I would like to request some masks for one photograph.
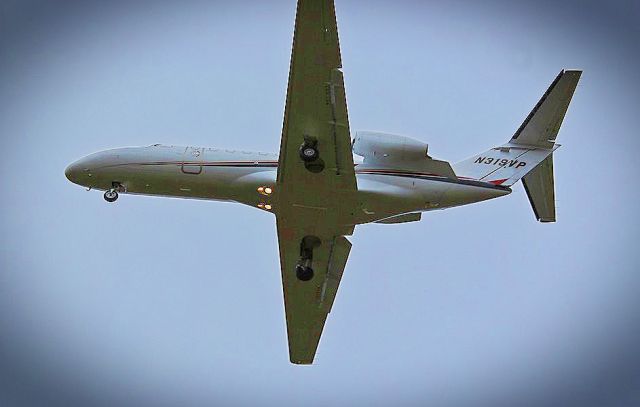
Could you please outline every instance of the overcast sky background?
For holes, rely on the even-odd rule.
[[[267,213],[234,204],[124,195],[114,204],[106,204],[99,192],[88,192],[64,179],[64,166],[85,155],[105,148],[160,143],[276,152],[279,146],[296,2],[291,0],[240,2],[70,2],[5,1],[0,4],[0,143],[3,189],[0,200],[0,405],[203,405],[224,404],[387,405],[391,402],[441,406],[640,406],[640,261],[638,217],[638,150],[640,4],[636,2],[500,2],[336,1],[351,130],[380,130],[415,137],[430,143],[430,155],[455,162],[508,140],[562,67],[585,70],[558,139],[563,146],[555,155],[558,223],[537,224],[520,184],[508,198],[427,214],[419,224],[359,226],[351,240],[354,246],[313,367],[289,364],[274,219]]]

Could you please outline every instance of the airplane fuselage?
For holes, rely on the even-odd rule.
[[[132,147],[107,150],[89,155],[71,164],[65,171],[67,178],[74,183],[93,189],[106,191],[114,188],[123,193],[237,202],[271,212],[277,211],[277,192],[276,184],[278,157],[274,154],[207,148],[154,145],[146,147]],[[357,207],[348,223],[357,224],[372,222],[406,213],[435,210],[477,202],[509,194],[511,189],[476,180],[449,178],[394,168],[378,168],[361,164],[356,166],[357,186]]]

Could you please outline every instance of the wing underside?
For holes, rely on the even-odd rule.
[[[333,303],[351,245],[344,236],[352,233],[354,227],[349,216],[356,204],[356,185],[346,102],[334,5],[332,0],[299,0],[298,3],[276,186],[277,203],[274,207],[277,223],[290,358],[293,363],[312,364],[327,315]],[[313,162],[302,161],[300,151],[302,144],[313,142],[319,154]],[[313,277],[307,281],[301,280],[295,269],[302,264],[313,269]]]
[[[328,314],[331,310],[351,247],[350,242],[343,236],[338,236],[333,239],[324,239],[320,247],[313,251],[313,260],[314,278],[310,281],[302,281],[297,278],[294,271],[300,257],[300,241],[304,236],[286,236],[290,231],[278,224],[280,255],[281,259],[283,287],[285,306],[290,359],[292,363],[301,364],[309,364],[313,361],[322,331]]]

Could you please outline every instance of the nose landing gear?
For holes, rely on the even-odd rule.
[[[117,200],[119,196],[118,192],[125,192],[125,189],[123,185],[119,182],[112,182],[112,188],[106,191],[103,196],[106,201],[111,203],[116,201]]]
[[[106,191],[103,196],[106,201],[112,203],[110,202],[114,202],[118,199],[119,195],[118,192],[114,189],[109,189],[111,190]]]

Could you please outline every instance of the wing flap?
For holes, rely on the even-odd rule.
[[[332,115],[332,120],[331,122],[334,152],[335,171],[337,176],[344,174],[349,178],[351,174],[354,174],[354,165],[351,145],[346,98],[346,93],[344,85],[343,73],[338,69],[333,69],[331,73],[331,82],[328,84]],[[349,186],[355,186],[351,182]]]
[[[332,308],[337,292],[345,267],[352,246],[348,239],[343,236],[339,236],[334,239],[329,259],[328,270],[322,287],[319,305],[326,313],[330,312]]]

